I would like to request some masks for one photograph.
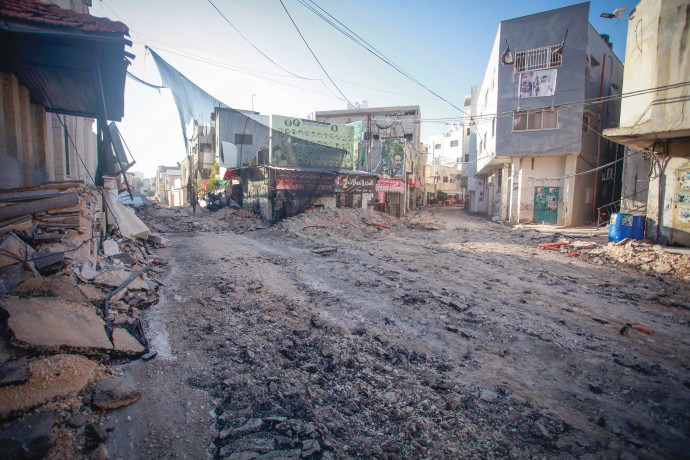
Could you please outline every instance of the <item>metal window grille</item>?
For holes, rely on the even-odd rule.
[[[516,52],[515,61],[515,73],[546,69],[554,67],[560,67],[562,63],[562,54],[559,50],[561,46],[560,44],[523,51]]]

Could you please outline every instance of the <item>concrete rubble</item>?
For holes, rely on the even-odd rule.
[[[110,409],[133,403],[141,395],[132,385],[111,389],[110,402],[103,400],[104,390],[97,385],[107,375],[115,376],[109,364],[156,354],[149,350],[139,317],[143,310],[159,301],[160,275],[164,273],[166,261],[157,259],[153,251],[168,244],[166,239],[149,231],[148,227],[128,208],[108,197],[113,193],[77,182],[45,184],[35,188],[0,192],[0,319],[4,327],[0,344],[0,451],[10,454],[10,458],[76,457],[87,453],[95,458],[108,458],[107,450],[93,430],[84,430],[85,423],[75,423],[81,418],[92,421],[97,428]],[[139,271],[143,272],[124,286],[120,286]],[[119,287],[118,295],[108,298],[108,293]],[[40,412],[25,417],[30,410]]]

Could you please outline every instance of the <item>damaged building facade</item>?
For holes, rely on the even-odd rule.
[[[53,2],[72,9],[31,1],[5,0],[0,5],[3,22],[0,27],[3,55],[0,59],[2,102],[0,125],[0,161],[3,165],[0,175],[0,188],[32,187],[48,181],[80,180],[99,183],[101,175],[116,175],[121,168],[112,152],[110,132],[107,125],[108,120],[120,121],[124,113],[124,85],[128,59],[134,57],[124,50],[130,43],[125,37],[129,31],[124,24],[90,16],[88,12],[88,2]],[[97,134],[92,132],[95,122]]]
[[[613,53],[607,36],[600,36],[588,21],[589,3],[583,3],[501,22],[482,84],[472,91],[470,123],[475,139],[476,177],[482,185],[480,210],[492,218],[513,222],[540,222],[571,226],[594,221],[597,207],[620,198],[621,168],[612,163],[623,157],[623,147],[602,138],[599,133],[617,122],[620,110],[619,96],[622,84],[623,65]],[[611,167],[595,173],[586,172],[610,163]]]
[[[401,217],[411,210],[426,205],[424,191],[424,178],[426,162],[426,154],[420,139],[420,124],[421,114],[419,106],[379,107],[371,107],[365,102],[343,110],[317,111],[314,115],[315,121],[348,124],[361,123],[361,136],[356,146],[355,163],[354,168],[379,175],[380,179],[376,186],[376,193],[368,203],[369,206],[397,217]]]
[[[623,84],[624,93],[639,93],[623,99],[619,128],[606,129],[603,134],[612,141],[624,144],[631,150],[626,156],[622,210],[646,215],[646,237],[660,243],[690,245],[690,120],[687,116],[690,110],[690,48],[687,43],[690,24],[690,5],[684,0],[642,0],[630,15],[626,52],[626,66]]]

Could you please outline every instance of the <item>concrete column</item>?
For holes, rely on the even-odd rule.
[[[34,161],[35,166],[34,173],[34,180],[39,184],[48,180],[46,153],[47,140],[46,123],[45,124],[46,115],[45,108],[31,103],[32,125],[35,130],[34,143],[33,141]]]
[[[507,220],[509,212],[512,199],[511,198],[510,179],[511,169],[510,164],[504,164],[502,168],[502,172],[501,176],[502,180],[501,187],[502,192],[501,195],[501,207],[500,216],[501,220]]]
[[[66,180],[66,164],[65,139],[63,123],[66,123],[66,116],[57,114],[52,114],[53,140],[53,149],[54,153],[53,157],[55,176],[55,181],[61,181]]]
[[[30,186],[35,185],[33,175],[35,166],[33,146],[34,142],[33,121],[31,114],[30,101],[30,97],[28,89],[19,85],[19,101],[20,117],[19,121],[20,137],[22,156],[21,155],[23,186]]]
[[[87,166],[88,172],[86,180],[89,183],[93,183],[92,177],[94,179],[97,162],[97,142],[96,135],[94,131],[94,126],[95,120],[90,118],[84,119],[85,125],[85,146],[84,159]]]
[[[54,158],[55,154],[54,143],[54,131],[53,126],[54,114],[45,112],[43,121],[45,128],[46,143],[45,148],[46,179],[48,181],[55,181],[55,162]]]
[[[20,186],[23,182],[23,170],[20,119],[19,90],[18,82],[15,76],[9,73],[1,73],[0,78],[2,85],[2,91],[5,141],[6,149],[0,153],[0,162],[4,165],[0,170],[0,188],[15,188]]]
[[[522,159],[514,158],[511,163],[511,180],[510,184],[511,188],[511,200],[510,221],[512,224],[516,224],[520,222],[521,210],[520,202],[521,196],[522,168]]]
[[[564,213],[564,226],[570,226],[574,225],[574,219],[573,212],[575,208],[575,195],[576,177],[572,175],[577,173],[578,154],[572,154],[566,156],[565,162],[564,175],[565,176],[564,183],[563,209]]]

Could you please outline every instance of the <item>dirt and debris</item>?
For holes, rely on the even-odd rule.
[[[0,292],[0,318],[3,326],[0,332],[0,450],[14,458],[108,458],[104,442],[114,426],[103,428],[109,410],[135,401],[138,390],[123,386],[128,391],[112,392],[110,404],[103,397],[106,392],[96,385],[106,376],[117,377],[111,365],[151,354],[139,318],[142,312],[159,301],[160,277],[168,263],[153,252],[168,245],[166,239],[147,230],[138,238],[124,238],[121,231],[147,228],[130,210],[112,212],[105,190],[70,182],[47,184],[29,189],[0,192]],[[135,274],[139,275],[111,298],[106,297],[111,290]],[[106,316],[105,306],[109,299],[112,307]],[[35,421],[26,413],[39,412]]]
[[[56,240],[30,238],[35,216],[5,222],[23,258],[10,263],[26,272],[8,296],[0,298],[6,330],[0,341],[0,356],[12,379],[26,363],[29,376],[0,387],[0,395],[29,390],[32,384],[50,391],[53,379],[68,379],[57,394],[47,392],[25,407],[14,407],[3,416],[0,443],[21,424],[27,409],[49,414],[51,431],[37,434],[51,458],[198,458],[462,458],[471,457],[648,458],[686,455],[690,422],[685,413],[690,403],[690,355],[687,257],[638,240],[609,245],[605,238],[571,231],[546,232],[534,227],[512,227],[473,216],[453,207],[424,210],[401,219],[365,209],[314,209],[271,226],[253,213],[228,206],[212,213],[206,209],[140,207],[136,213],[150,230],[141,238],[124,238],[104,218],[96,191],[78,186],[79,218],[85,220],[84,230]],[[59,330],[84,338],[90,327],[73,328],[81,320],[93,325],[102,346],[78,345],[62,339],[34,347],[17,321],[31,312],[54,324],[69,318],[70,326],[43,327],[49,334],[36,334],[36,342]],[[63,358],[94,367],[86,383],[52,367]],[[49,270],[40,274],[28,253],[65,253]],[[76,229],[54,229],[60,235]]]
[[[141,211],[149,226],[169,238],[171,246],[157,251],[167,261],[160,301],[141,315],[156,359],[148,362],[136,361],[114,368],[143,392],[140,401],[112,412],[117,427],[105,442],[109,454],[122,458],[176,457],[180,451],[193,458],[483,458],[487,457],[648,458],[686,455],[690,425],[685,413],[690,401],[689,339],[690,313],[685,305],[690,292],[686,280],[616,261],[599,264],[585,255],[609,247],[604,238],[511,227],[472,216],[455,208],[424,210],[403,220],[365,209],[314,209],[271,226],[236,210],[225,215],[180,209]],[[570,242],[556,251],[538,249],[539,243]],[[618,331],[628,323],[653,329],[653,335],[630,326],[624,336]]]

